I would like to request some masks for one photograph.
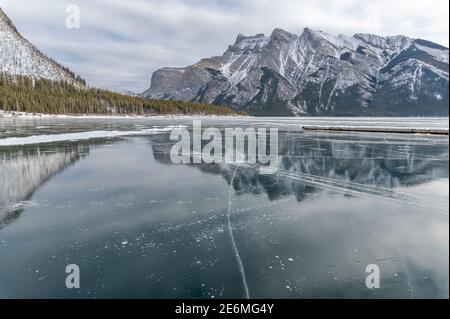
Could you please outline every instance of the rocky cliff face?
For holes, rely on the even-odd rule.
[[[357,34],[352,37],[342,35],[336,36],[306,28],[299,36],[276,28],[270,36],[259,34],[248,37],[241,34],[222,56],[204,59],[196,64],[183,68],[163,68],[153,73],[150,89],[141,95],[150,98],[183,100],[224,105],[256,115],[299,116],[305,115],[314,116],[448,116],[449,52],[448,48],[423,40],[411,39],[404,36],[384,37],[366,34]]]

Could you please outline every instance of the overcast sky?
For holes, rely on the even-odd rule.
[[[90,85],[119,91],[126,90],[141,92],[149,87],[152,71],[165,66],[185,66],[195,63],[201,58],[222,54],[229,44],[233,43],[238,33],[249,35],[260,33],[270,34],[275,27],[299,34],[305,26],[335,34],[373,33],[380,35],[391,35],[402,34],[412,37],[430,40],[448,47],[449,35],[449,0],[252,0],[70,0],[0,0],[0,6],[13,21],[20,32],[41,50],[86,79]],[[69,29],[65,27],[66,5],[76,3],[81,9],[81,29]]]

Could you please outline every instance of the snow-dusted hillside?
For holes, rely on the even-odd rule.
[[[226,105],[257,115],[399,115],[407,116],[424,115],[448,115],[448,48],[427,41],[413,39],[403,36],[383,37],[367,34],[357,34],[351,37],[343,35],[336,36],[306,28],[299,36],[276,28],[270,36],[259,34],[248,37],[239,34],[235,42],[222,56],[205,59],[194,65],[183,68],[164,68],[153,73],[151,88],[143,93],[143,97],[173,99]]]
[[[31,43],[21,36],[11,21],[0,8],[0,72],[7,73],[13,75],[22,75],[34,78],[41,78],[58,81],[62,80],[80,86],[84,86],[81,79],[77,79],[73,73],[60,65],[43,54]]]

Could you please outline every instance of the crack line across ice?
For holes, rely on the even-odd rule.
[[[238,266],[245,294],[245,299],[250,299],[249,291],[246,278],[245,272],[241,258],[235,241],[231,224],[231,218],[230,218],[232,202],[233,190],[233,186],[234,180],[236,176],[237,170],[240,168],[237,166],[234,171],[231,180],[229,188],[228,201],[227,222],[228,220],[228,229],[232,245]]]

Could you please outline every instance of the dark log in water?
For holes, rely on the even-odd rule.
[[[392,127],[373,127],[351,126],[303,126],[303,129],[309,131],[323,131],[346,132],[362,132],[385,133],[412,134],[422,134],[445,135],[449,135],[449,130],[446,128],[428,128]]]

